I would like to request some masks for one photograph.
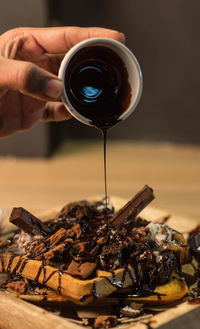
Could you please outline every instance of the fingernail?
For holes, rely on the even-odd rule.
[[[126,39],[125,34],[121,32],[120,33],[121,40],[119,40],[123,43],[125,43]]]
[[[54,79],[50,79],[47,83],[45,90],[45,92],[46,96],[54,99],[60,98],[58,97],[61,96],[62,92],[62,82],[59,80]]]

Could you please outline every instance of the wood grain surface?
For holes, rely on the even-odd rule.
[[[196,146],[180,144],[164,144],[160,143],[154,144],[127,142],[111,142],[108,137],[107,157],[108,173],[108,195],[115,195],[123,198],[130,199],[146,184],[153,187],[156,199],[152,202],[154,207],[165,209],[171,214],[182,214],[200,219],[200,147]],[[64,204],[70,201],[84,199],[96,195],[104,196],[103,167],[103,144],[101,140],[99,143],[81,142],[70,142],[60,150],[58,154],[49,159],[0,157],[0,207],[15,207],[22,206],[32,212],[41,211]]]
[[[2,292],[0,290],[0,303],[1,307],[0,320],[0,328],[3,329],[52,329],[50,328],[59,329],[80,329],[80,326],[68,321],[49,312],[48,312],[41,308],[21,300],[17,298],[11,294]]]

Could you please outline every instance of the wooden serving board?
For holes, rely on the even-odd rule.
[[[52,328],[57,329],[74,329],[87,328],[65,318],[60,317],[53,313],[45,311],[44,309],[17,298],[11,294],[0,291],[0,329],[48,329]],[[148,329],[152,328],[163,329],[200,329],[200,305],[192,305],[187,302],[183,302],[160,313],[152,317],[149,324],[145,320],[138,323],[131,323],[118,326],[126,329],[132,328],[137,329]],[[173,228],[183,233],[185,233],[195,228],[200,222],[196,219],[172,214],[167,224]],[[168,215],[167,211],[148,206],[140,215],[148,220],[156,221],[162,217]],[[41,214],[34,214],[44,220],[50,219],[54,217],[56,213],[60,210],[62,206],[60,206],[54,209],[48,210]],[[114,196],[111,200],[117,210],[123,206],[128,201]],[[4,229],[6,231],[12,228],[7,219]],[[99,198],[91,198],[94,200]]]

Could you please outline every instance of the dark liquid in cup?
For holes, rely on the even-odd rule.
[[[88,46],[78,51],[69,62],[65,76],[65,89],[69,100],[75,110],[85,118],[88,119],[89,124],[96,127],[102,131],[104,138],[104,156],[105,190],[105,196],[107,201],[106,159],[106,142],[107,130],[120,121],[120,117],[129,107],[131,99],[131,88],[128,79],[128,74],[125,66],[122,60],[115,52],[108,48],[103,46]]]
[[[131,98],[131,88],[128,79],[128,74],[125,65],[119,56],[109,48],[101,46],[89,46],[78,51],[69,63],[65,77],[65,87],[70,102],[77,112],[89,120],[90,124],[99,128],[102,130],[110,128],[118,122],[121,115],[126,111],[130,104]]]

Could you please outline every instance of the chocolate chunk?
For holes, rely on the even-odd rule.
[[[132,220],[134,218],[154,199],[153,191],[149,186],[145,185],[142,190],[137,193],[133,198],[112,217],[110,218],[109,222],[113,227],[117,228],[130,219],[131,216]]]
[[[197,232],[193,234],[190,236],[188,241],[189,243],[191,254],[195,257],[197,261],[200,261],[200,231],[197,231]]]
[[[46,223],[44,223],[22,207],[18,207],[20,208],[13,208],[9,221],[18,227],[18,228],[31,235],[45,235],[50,233],[50,231]]]

